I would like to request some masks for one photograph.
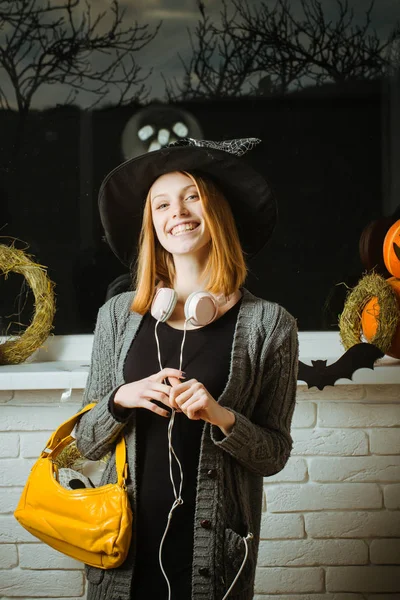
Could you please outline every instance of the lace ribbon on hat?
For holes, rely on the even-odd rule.
[[[199,140],[191,138],[183,138],[168,145],[168,147],[177,146],[194,146],[211,148],[224,151],[233,154],[237,156],[241,156],[253,148],[262,141],[261,139],[255,138],[245,138],[221,141],[217,142],[208,140]]]

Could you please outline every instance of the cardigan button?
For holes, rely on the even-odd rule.
[[[198,571],[200,575],[207,577],[211,576],[210,575],[210,571],[209,568],[205,567],[200,567]]]
[[[215,479],[217,476],[217,470],[215,469],[210,469],[209,471],[208,469],[207,476],[211,479]]]
[[[203,519],[205,520],[200,521],[200,524],[202,528],[207,529],[211,529],[211,521],[207,519]]]

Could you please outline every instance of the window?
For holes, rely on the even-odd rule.
[[[371,265],[383,269],[378,241],[367,267],[359,252],[360,239],[366,242],[365,229],[372,221],[386,219],[386,225],[399,218],[400,100],[400,34],[397,28],[397,1],[375,2],[370,12],[354,0],[345,3],[311,0],[271,3],[266,0],[187,3],[172,10],[166,0],[149,3],[132,0],[109,4],[100,13],[98,3],[79,1],[68,11],[69,0],[45,5],[38,0],[25,3],[0,2],[0,35],[4,53],[0,60],[1,136],[0,225],[3,244],[15,241],[47,269],[56,286],[57,308],[54,333],[92,333],[98,309],[115,281],[114,292],[123,289],[126,271],[105,243],[97,209],[97,192],[104,176],[127,157],[156,148],[176,138],[188,136],[215,140],[254,136],[264,141],[245,158],[268,178],[278,199],[279,221],[273,240],[249,265],[248,290],[284,305],[298,320],[300,330],[335,330],[347,291]],[[22,278],[14,274],[0,280],[0,333],[17,333],[30,322],[33,298]]]

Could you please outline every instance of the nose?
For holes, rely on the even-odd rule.
[[[186,206],[183,201],[177,201],[175,205],[173,207],[173,215],[174,217],[188,214],[188,210]]]

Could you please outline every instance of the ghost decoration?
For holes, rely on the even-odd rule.
[[[122,133],[121,146],[122,152],[124,159],[129,159],[161,148],[180,139],[188,137],[198,139],[203,138],[203,132],[196,118],[189,112],[179,107],[161,104],[153,104],[139,111],[129,119]]]

